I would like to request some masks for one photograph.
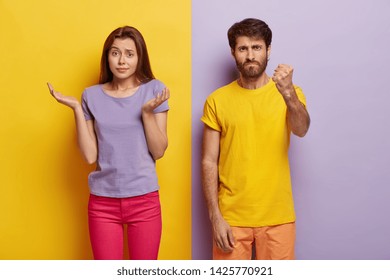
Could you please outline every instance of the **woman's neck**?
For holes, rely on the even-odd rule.
[[[107,86],[109,90],[116,91],[125,91],[131,89],[133,89],[139,87],[140,83],[137,79],[131,79],[123,80],[113,79],[111,82],[107,83]]]
[[[127,97],[132,95],[136,92],[139,87],[141,83],[138,81],[128,81],[130,80],[119,81],[114,79],[114,80],[103,85],[104,90],[110,95],[116,97]]]

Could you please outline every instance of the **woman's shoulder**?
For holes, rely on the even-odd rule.
[[[160,92],[166,87],[164,83],[161,81],[157,79],[153,79],[143,84],[144,90],[151,93],[156,94]]]
[[[144,82],[144,85],[151,86],[164,86],[164,83],[158,79],[153,79],[149,81],[148,80],[145,84]]]
[[[92,85],[85,88],[83,92],[83,95],[89,95],[87,96],[93,95],[99,92],[101,92],[102,88],[102,84],[94,84],[96,85]]]
[[[102,86],[102,84],[97,84],[93,85],[86,87],[84,91],[87,92],[91,92],[91,93],[100,91]]]
[[[94,100],[97,98],[99,98],[100,94],[98,94],[102,89],[101,90],[102,85],[101,84],[97,84],[95,85],[94,85],[86,87],[82,93],[82,99],[87,100]]]

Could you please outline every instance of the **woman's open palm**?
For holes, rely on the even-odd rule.
[[[142,111],[146,113],[152,113],[154,109],[155,109],[159,106],[164,102],[169,99],[170,95],[170,92],[168,88],[164,88],[162,92],[158,94],[157,95],[156,97],[151,99],[144,104],[142,108]]]
[[[50,93],[57,101],[58,102],[67,106],[73,109],[74,109],[81,104],[79,102],[76,97],[71,96],[67,96],[62,94],[61,93],[54,90],[53,86],[49,83],[47,83]]]

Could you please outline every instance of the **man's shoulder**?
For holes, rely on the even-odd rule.
[[[230,93],[233,91],[236,85],[236,81],[234,81],[230,83],[220,87],[213,91],[208,97],[208,99],[217,99],[224,98]]]

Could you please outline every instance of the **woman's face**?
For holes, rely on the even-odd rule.
[[[119,39],[115,39],[111,47],[108,52],[108,59],[109,67],[113,75],[114,79],[124,80],[129,79],[135,79],[135,74],[138,62],[138,57],[136,47],[134,42],[131,38],[126,38],[122,39],[118,38]]]

